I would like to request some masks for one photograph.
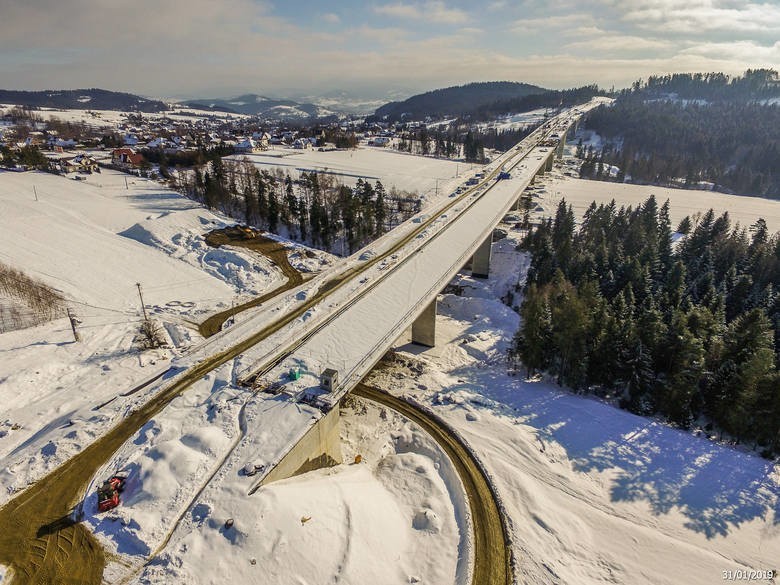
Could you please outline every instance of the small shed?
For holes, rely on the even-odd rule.
[[[330,368],[326,368],[322,373],[320,377],[320,387],[328,392],[332,392],[338,385],[338,371],[334,369]]]

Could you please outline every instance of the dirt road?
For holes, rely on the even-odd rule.
[[[199,325],[199,332],[205,339],[220,331],[225,321],[232,316],[250,308],[258,306],[281,293],[296,287],[304,281],[303,275],[289,263],[288,250],[282,243],[259,234],[248,228],[242,228],[236,226],[210,232],[205,238],[208,245],[215,247],[226,245],[245,248],[258,253],[268,258],[280,269],[287,279],[285,283],[266,293],[254,298],[248,302],[227,310],[214,314]]]

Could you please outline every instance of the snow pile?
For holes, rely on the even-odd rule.
[[[210,247],[204,240],[204,234],[213,229],[220,229],[234,223],[215,218],[213,214],[201,209],[194,209],[165,214],[139,222],[119,234],[158,249],[175,258],[201,269],[207,274],[229,283],[240,293],[260,293],[281,283],[282,277],[266,258],[246,250],[228,246],[217,248]]]
[[[180,582],[229,582],[266,584],[342,582],[347,583],[404,583],[415,582],[446,585],[468,583],[469,541],[466,497],[448,460],[429,436],[397,415],[364,402],[354,402],[342,416],[345,461],[352,461],[361,453],[362,462],[325,469],[265,486],[251,496],[246,495],[247,478],[228,476],[218,501],[210,498],[216,492],[207,489],[187,512],[162,555],[139,575],[139,583]],[[119,524],[129,526],[148,504],[135,498],[116,510],[128,519]],[[145,462],[150,474],[166,479],[168,464],[154,460]],[[104,534],[121,548],[130,548],[128,535],[119,530]],[[155,497],[171,500],[170,489],[154,483]],[[149,530],[145,535],[146,546],[158,536]]]

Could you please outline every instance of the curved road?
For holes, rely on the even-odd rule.
[[[247,237],[247,232],[235,227],[224,228],[207,233],[205,239],[207,244],[216,248],[226,245],[245,248],[269,258],[281,271],[288,281],[281,285],[239,306],[214,314],[209,317],[198,326],[200,333],[205,339],[221,331],[223,324],[231,317],[250,308],[258,306],[280,294],[298,286],[304,281],[303,275],[289,263],[288,254],[288,249],[283,243],[264,236],[251,229],[253,237]]]
[[[463,484],[467,494],[473,523],[474,537],[474,568],[472,578],[473,585],[512,585],[514,581],[512,565],[512,552],[507,530],[502,517],[494,490],[475,457],[441,420],[427,412],[405,401],[388,394],[378,389],[361,383],[352,391],[353,395],[379,403],[403,415],[425,429],[443,449],[452,462]]]

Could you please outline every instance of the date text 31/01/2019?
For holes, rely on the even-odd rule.
[[[724,581],[772,581],[777,575],[777,571],[769,569],[763,570],[747,570],[740,569],[736,570],[722,570],[722,577]]]

